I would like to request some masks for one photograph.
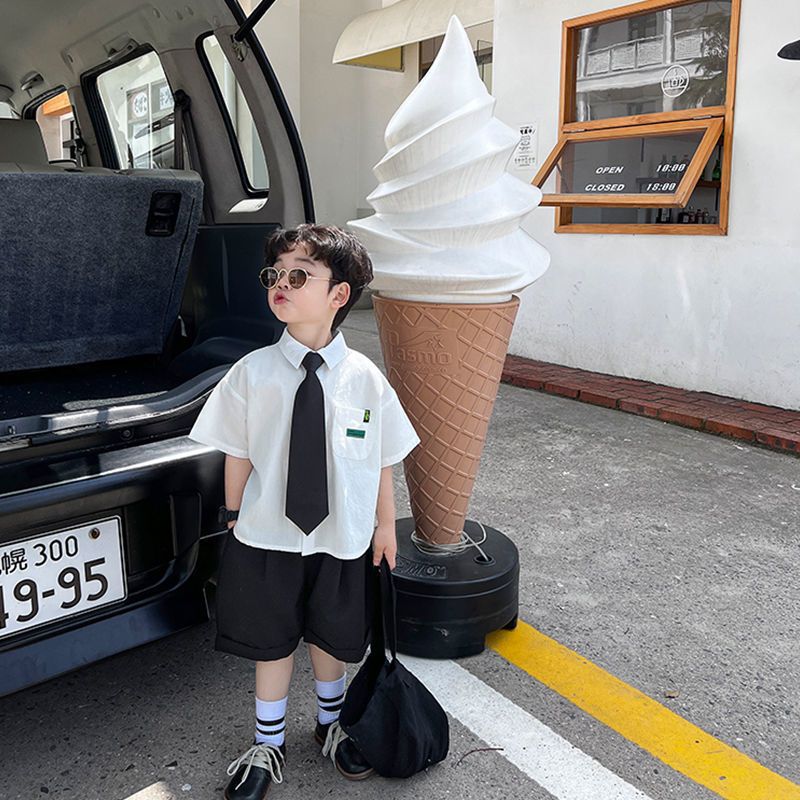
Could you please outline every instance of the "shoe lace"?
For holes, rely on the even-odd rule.
[[[332,722],[327,732],[326,738],[322,750],[322,756],[330,756],[331,760],[335,763],[335,756],[336,750],[341,742],[350,737],[343,731],[337,719],[336,721]]]
[[[227,769],[227,774],[233,776],[242,764],[248,762],[240,782],[236,786],[237,790],[244,783],[252,767],[260,767],[268,771],[273,782],[278,783],[283,782],[282,768],[285,758],[282,752],[274,745],[263,743],[253,745],[243,754],[232,762]]]

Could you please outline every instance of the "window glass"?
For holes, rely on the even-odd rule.
[[[124,168],[172,168],[174,164],[174,103],[173,96],[157,54],[150,52],[103,72],[97,79],[97,87],[114,141],[120,166]]]
[[[492,90],[493,70],[493,45],[491,41],[484,41],[478,38],[475,51],[475,56],[479,72],[481,79],[489,92]]]
[[[247,178],[251,188],[262,191],[269,188],[269,175],[264,151],[248,105],[228,60],[216,37],[212,34],[203,39],[203,50],[216,80],[235,134]]]
[[[605,195],[642,194],[675,195],[705,135],[705,130],[689,130],[668,133],[608,138],[599,137],[567,141],[542,189],[545,194]]]
[[[0,102],[0,118],[18,118],[19,115],[16,113],[9,103],[5,102]]]
[[[36,121],[41,131],[49,161],[69,159],[78,162],[77,145],[77,132],[74,112],[66,90],[39,105],[36,110]]]
[[[585,121],[723,105],[726,99],[728,53],[731,22],[731,0],[715,0],[692,3],[577,29],[575,102],[574,121]]]
[[[719,221],[720,182],[719,175],[722,153],[721,142],[713,151],[685,208],[661,208],[655,207],[643,208],[619,206],[615,207],[592,206],[582,207],[571,207],[571,223],[576,224],[705,224],[716,225]]]

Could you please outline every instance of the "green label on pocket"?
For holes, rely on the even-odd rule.
[[[364,412],[363,422],[367,424],[370,420],[370,411],[371,410],[367,409]]]
[[[365,438],[365,431],[360,429],[346,428],[346,437],[361,438],[361,439]]]

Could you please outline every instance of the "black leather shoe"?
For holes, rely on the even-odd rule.
[[[348,738],[342,741],[337,748],[335,754],[335,762],[337,769],[343,776],[349,780],[362,780],[371,776],[375,771],[367,762],[358,750],[352,740]]]
[[[265,744],[254,744],[241,756],[233,761],[228,768],[228,774],[233,775],[224,792],[225,800],[264,800],[271,784],[282,782],[286,751],[285,743],[277,747]]]
[[[345,738],[336,745],[334,756],[334,762],[338,771],[349,780],[362,780],[371,776],[375,771],[366,761],[349,738]],[[329,730],[334,723],[323,724],[318,721],[314,733],[315,739],[319,745],[323,747],[323,755],[329,755],[325,748]]]

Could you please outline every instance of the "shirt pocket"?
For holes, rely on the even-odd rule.
[[[364,421],[366,409],[334,404],[332,440],[333,450],[335,455],[350,459],[365,459],[373,448],[373,432],[370,428],[372,424]]]

